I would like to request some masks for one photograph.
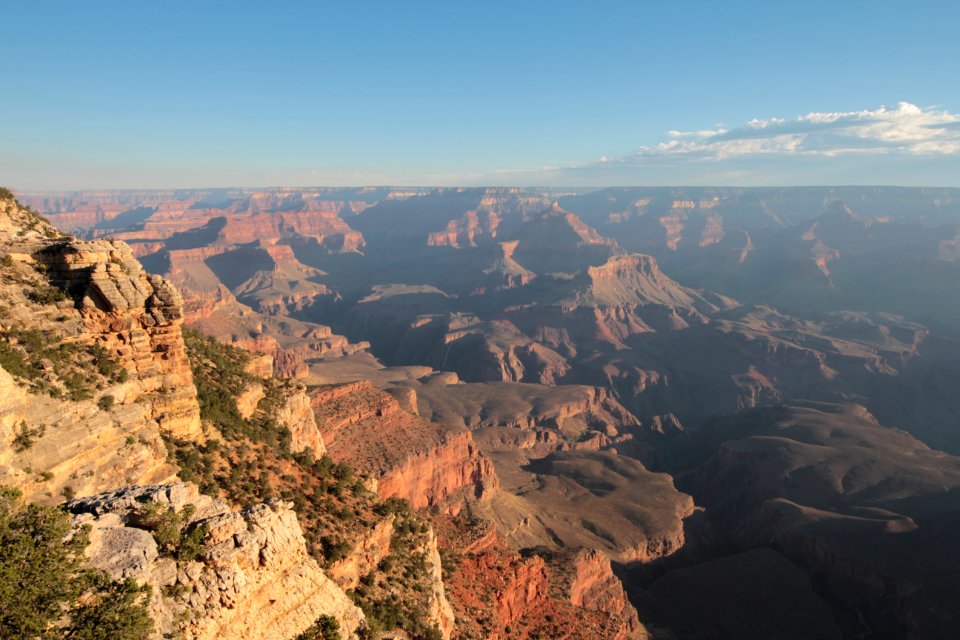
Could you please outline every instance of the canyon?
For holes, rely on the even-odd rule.
[[[960,481],[960,339],[955,281],[960,193],[949,189],[840,188],[394,189],[362,188],[28,193],[0,200],[3,282],[0,286],[0,484],[18,488],[26,501],[64,505],[77,526],[90,525],[89,562],[110,576],[154,586],[148,610],[158,632],[186,637],[294,638],[331,618],[340,637],[513,640],[541,638],[948,638],[959,630],[955,495]],[[176,520],[189,557],[167,547],[153,522],[157,510]]]

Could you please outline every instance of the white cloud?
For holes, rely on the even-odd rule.
[[[814,112],[792,118],[753,119],[741,126],[729,129],[721,127],[695,131],[672,130],[665,141],[649,146],[642,146],[633,154],[616,158],[604,158],[587,166],[644,165],[660,160],[722,160],[734,158],[781,156],[835,156],[849,154],[960,155],[960,116],[947,111],[921,107],[902,101],[896,107],[844,112]]]

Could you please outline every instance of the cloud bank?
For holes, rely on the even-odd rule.
[[[607,157],[581,163],[487,174],[478,182],[554,186],[707,185],[771,186],[851,184],[960,187],[960,115],[938,107],[922,107],[905,101],[893,106],[855,111],[813,112],[789,118],[754,119],[739,126],[696,130],[670,130],[661,142],[640,147],[628,155]]]
[[[603,158],[592,165],[619,164],[648,164],[655,161],[680,159],[711,161],[757,156],[831,156],[860,154],[960,155],[960,116],[947,111],[921,107],[907,102],[900,102],[896,107],[844,112],[814,112],[792,118],[754,119],[740,127],[695,131],[669,131],[667,140],[651,146],[642,146],[633,154],[616,158]]]

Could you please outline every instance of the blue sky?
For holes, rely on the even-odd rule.
[[[960,2],[342,2],[5,2],[0,67],[5,82],[0,104],[0,182],[16,189],[377,184],[912,184],[960,186]]]

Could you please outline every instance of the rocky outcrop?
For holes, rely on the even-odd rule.
[[[519,241],[499,242],[501,254],[490,266],[483,270],[485,277],[482,286],[483,292],[514,288],[527,285],[536,277],[535,273],[527,269],[514,260],[513,255],[517,248]]]
[[[425,560],[430,576],[427,611],[426,615],[428,622],[440,630],[443,635],[444,640],[449,640],[455,628],[455,614],[447,597],[443,579],[443,569],[436,532],[431,528],[424,548]]]
[[[436,521],[443,531],[450,557],[458,559],[456,569],[449,577],[448,590],[461,635],[489,640],[532,640],[538,638],[645,640],[648,636],[627,599],[621,583],[612,573],[609,560],[601,554],[592,551],[529,549],[521,553],[514,551],[497,532],[482,520],[448,519],[441,518]]]
[[[593,265],[601,264],[618,250],[614,241],[601,237],[593,228],[586,224],[574,213],[565,211],[555,201],[552,206],[544,210],[520,227],[514,238],[519,243],[510,256],[526,268],[540,275],[555,273],[572,274],[583,270]]]
[[[386,471],[379,479],[378,492],[383,497],[399,497],[407,500],[414,509],[438,506],[461,489],[467,489],[477,499],[496,490],[497,484],[496,475],[492,462],[480,453],[473,440],[472,434],[468,432],[448,435],[433,447],[415,452],[394,468]]]
[[[737,302],[727,297],[686,287],[666,276],[652,257],[641,254],[613,255],[601,264],[589,267],[569,280],[561,292],[544,304],[522,305],[509,310],[509,318],[523,333],[542,345],[571,357],[597,343],[607,343],[618,350],[628,349],[627,340],[633,335],[657,332],[670,332],[708,324],[712,314],[738,306]]]
[[[241,417],[246,420],[251,418],[254,414],[261,399],[265,398],[265,390],[262,384],[252,382],[247,384],[247,386],[239,393],[235,397],[237,409]]]
[[[406,499],[414,509],[440,505],[464,491],[476,497],[487,495],[496,488],[497,482],[492,464],[476,447],[471,432],[445,429],[403,409],[395,398],[388,393],[375,389],[367,380],[349,384],[312,388],[310,393],[318,424],[331,458],[346,461],[359,470],[370,474],[378,480],[378,493],[383,497],[398,497]]]
[[[360,251],[365,244],[362,234],[350,228],[338,215],[336,211],[315,211],[281,212],[268,212],[228,216],[219,237],[219,242],[236,245],[254,242],[267,238],[281,238],[313,241],[331,251],[343,253]]]
[[[161,633],[177,633],[186,640],[204,640],[218,638],[253,640],[296,637],[323,614],[338,619],[342,639],[352,638],[365,617],[308,553],[297,518],[287,502],[274,501],[234,512],[225,505],[199,494],[192,485],[177,484],[129,488],[68,503],[76,525],[90,525],[91,531],[87,553],[92,564],[115,578],[131,578],[154,587],[150,610]],[[202,548],[194,561],[161,556],[154,538],[142,520],[149,503],[156,503],[188,517],[187,529],[202,532]]]
[[[561,587],[567,591],[571,603],[582,608],[603,613],[620,622],[620,628],[616,634],[608,637],[614,640],[644,640],[649,637],[645,629],[639,620],[636,610],[627,598],[622,583],[613,573],[609,558],[595,550],[582,550],[572,559],[573,571],[568,577],[568,582]]]
[[[389,555],[391,548],[391,540],[394,533],[394,515],[389,515],[374,526],[354,543],[353,548],[347,556],[328,567],[327,574],[344,590],[354,589],[359,585],[362,577],[377,569],[378,565]]]
[[[517,453],[491,451],[491,455],[503,480],[501,490],[491,499],[491,510],[494,522],[507,540],[517,548],[545,547],[553,549],[588,548],[601,550],[614,561],[625,563],[647,563],[676,553],[686,542],[684,521],[696,512],[693,499],[675,488],[671,476],[650,472],[637,460],[618,455],[613,451],[568,450],[554,452],[543,458],[519,458],[526,464],[517,464]]]
[[[505,628],[545,603],[548,597],[548,577],[545,564],[542,558],[536,556],[516,562],[502,577],[502,585],[495,596],[495,610],[500,628]]]
[[[301,385],[286,394],[281,405],[277,408],[276,417],[278,424],[289,429],[292,435],[291,450],[298,453],[310,447],[317,458],[326,453],[326,447],[320,431],[317,425],[311,403],[311,399]]]
[[[427,238],[427,246],[446,246],[454,248],[473,247],[477,246],[478,241],[495,238],[500,221],[500,217],[493,211],[483,210],[479,211],[471,210],[458,219],[449,221],[445,230],[430,233]]]
[[[376,390],[369,381],[364,380],[345,384],[311,388],[309,392],[313,409],[320,420],[320,426],[325,437],[331,441],[337,439],[340,432],[345,429],[375,418],[384,418],[395,414],[401,410],[397,400]]]
[[[3,256],[0,296],[5,300],[0,317],[0,334],[10,354],[20,354],[5,363],[12,370],[0,372],[0,482],[21,488],[29,500],[58,503],[64,496],[81,495],[132,484],[164,482],[174,478],[175,470],[167,461],[160,429],[186,440],[202,440],[198,403],[180,329],[182,315],[178,293],[166,280],[145,273],[124,243],[103,241],[80,242],[60,234],[47,223],[12,200],[0,199],[0,245]],[[20,357],[27,363],[17,368]]]
[[[474,431],[499,428],[506,432],[515,432],[515,436],[525,441],[533,430],[554,432],[558,437],[550,437],[549,441],[558,442],[564,437],[571,440],[579,439],[586,431],[595,431],[611,437],[632,432],[641,422],[604,388],[569,384],[554,386],[529,384],[487,383],[461,384],[458,379],[449,382],[435,375],[417,389],[423,415],[431,420],[456,427],[468,428]]]
[[[482,331],[452,331],[446,336],[442,363],[445,367],[453,370],[465,381],[479,382],[494,381],[555,384],[570,371],[570,363],[551,349],[523,338],[518,338],[518,344],[503,344],[496,335],[491,336]]]
[[[167,463],[166,449],[146,404],[134,403],[116,406],[109,411],[102,410],[92,401],[70,402],[39,395],[28,395],[4,370],[0,371],[0,484],[19,488],[28,500],[57,504],[65,496],[84,495],[137,483],[167,482],[175,478],[176,468]],[[21,434],[21,444],[14,439]]]
[[[198,404],[180,329],[183,318],[182,300],[174,287],[162,277],[146,274],[126,244],[110,241],[79,242],[69,240],[50,243],[35,252],[36,259],[46,267],[51,282],[75,299],[88,337],[115,356],[136,379],[136,395],[151,394],[150,413],[162,428],[176,436],[191,439],[202,438]]]

